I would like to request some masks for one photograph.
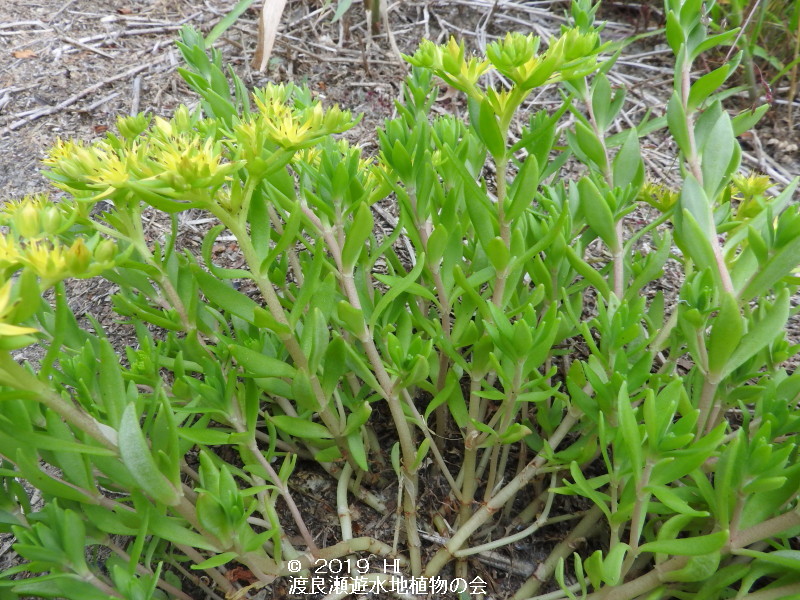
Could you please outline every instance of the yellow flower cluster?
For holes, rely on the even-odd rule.
[[[582,32],[577,29],[569,29],[558,38],[551,38],[548,48],[544,53],[537,54],[541,39],[531,34],[526,36],[519,33],[508,33],[504,39],[490,45],[487,49],[487,55],[497,70],[509,78],[521,89],[528,90],[549,83],[583,76],[594,70],[599,49],[599,35],[595,32]]]
[[[766,191],[774,185],[769,176],[756,174],[752,172],[747,176],[737,174],[732,177],[734,190],[739,192],[746,198],[763,195]]]
[[[116,204],[137,196],[152,200],[159,197],[172,201],[200,202],[207,201],[211,191],[225,183],[241,165],[228,160],[221,142],[203,137],[195,127],[197,125],[184,107],[169,121],[157,118],[147,135],[118,137],[111,135],[89,146],[76,142],[59,140],[43,163],[50,168],[48,175],[58,187],[70,193],[78,199],[95,201],[110,197]]]
[[[103,240],[97,235],[87,242],[83,237],[76,238],[69,244],[62,243],[58,236],[67,230],[75,221],[75,207],[67,203],[54,203],[45,195],[37,195],[5,203],[0,210],[0,223],[10,229],[0,235],[0,338],[25,335],[36,332],[34,328],[18,325],[17,321],[26,319],[29,311],[20,317],[19,310],[27,311],[42,291],[69,277],[92,277],[113,266],[118,252],[116,244],[111,240]],[[27,294],[35,294],[35,298],[27,297]],[[19,344],[29,343],[18,339]],[[22,271],[18,276],[13,274]]]
[[[757,216],[764,208],[763,196],[768,189],[774,185],[768,176],[755,174],[751,172],[748,176],[737,174],[733,176],[731,187],[732,196],[740,200],[736,215],[738,219],[748,219]]]
[[[67,213],[72,209],[66,204],[54,204],[44,193],[31,196],[27,196],[20,200],[6,202],[0,215],[0,223],[11,227],[19,236],[30,239],[58,235],[72,225],[75,217]]]
[[[138,117],[121,120],[119,126],[122,137],[111,135],[89,146],[79,142],[58,141],[44,162],[50,169],[48,175],[57,186],[79,199],[93,201],[109,198],[117,205],[142,200],[168,212],[204,205],[230,194],[226,188],[241,169],[246,168],[248,174],[260,177],[268,175],[274,167],[284,166],[293,152],[311,146],[327,135],[344,131],[355,123],[350,113],[335,107],[325,111],[319,102],[311,101],[310,94],[298,101],[298,89],[293,86],[271,85],[253,95],[258,110],[243,117],[229,131],[213,119],[201,119],[184,107],[178,109],[172,119]],[[283,150],[285,161],[274,160],[277,150]]]
[[[569,29],[558,38],[551,39],[548,49],[539,54],[540,38],[531,34],[508,33],[505,38],[489,45],[486,51],[488,61],[474,57],[466,58],[464,43],[451,38],[446,44],[440,46],[424,40],[414,55],[405,57],[410,64],[432,70],[448,84],[479,100],[484,96],[477,86],[477,82],[481,75],[493,68],[512,81],[520,91],[527,92],[544,84],[586,75],[596,68],[597,55],[600,51],[598,34],[594,32],[582,32],[577,29]],[[497,93],[492,103],[501,103],[501,93]]]
[[[8,322],[10,314],[16,306],[16,302],[12,300],[12,281],[6,281],[0,288],[0,337],[25,335],[37,332],[35,328],[20,326]]]
[[[648,181],[643,186],[639,194],[639,200],[644,202],[663,212],[667,211],[675,205],[678,199],[678,193],[673,191],[663,184]]]
[[[284,85],[271,85],[254,97],[259,111],[252,122],[243,124],[244,127],[262,127],[266,134],[267,139],[283,148],[296,150],[308,147],[327,135],[344,132],[355,124],[350,111],[342,111],[337,105],[325,111],[318,100],[307,106],[294,106],[289,103],[290,90]]]
[[[476,87],[479,77],[493,67],[488,60],[482,60],[476,57],[465,58],[465,47],[463,41],[459,43],[452,36],[447,43],[440,46],[428,40],[423,41],[413,56],[404,57],[410,64],[420,67],[430,69],[451,86],[464,92],[473,97],[479,98],[481,94]]]
[[[116,244],[110,240],[102,240],[94,244],[94,249],[90,250],[83,238],[77,238],[69,247],[56,240],[35,239],[17,242],[7,235],[0,235],[0,268],[20,267],[28,268],[41,278],[45,289],[68,277],[90,277],[113,266],[117,250]]]

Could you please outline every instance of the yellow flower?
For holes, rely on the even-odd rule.
[[[640,193],[638,199],[647,203],[662,212],[665,212],[674,206],[678,199],[678,194],[662,184],[658,184],[653,182],[646,182]]]
[[[757,196],[763,195],[773,184],[768,176],[764,175],[758,175],[752,172],[747,176],[737,174],[733,176],[733,183],[735,188],[747,199]]]
[[[514,97],[513,91],[505,89],[498,92],[492,88],[486,90],[486,96],[495,114],[500,115],[506,115],[509,107],[516,108],[516,104],[512,104]]]
[[[13,309],[15,303],[11,302],[12,281],[6,281],[4,285],[0,288],[0,336],[15,336],[38,332],[33,328],[20,326],[7,322],[8,315]]]
[[[28,266],[38,275],[49,282],[59,281],[69,276],[69,271],[63,247],[57,243],[51,246],[48,242],[34,240],[29,242],[21,253],[22,260]]]
[[[4,269],[12,265],[20,263],[20,256],[16,244],[12,238],[4,234],[0,236],[0,269]]]
[[[66,264],[71,274],[79,275],[86,272],[92,258],[92,255],[86,246],[82,238],[77,238],[64,256]]]
[[[10,225],[16,234],[24,238],[35,238],[58,234],[71,225],[73,221],[65,214],[71,208],[68,203],[54,204],[45,193],[31,196],[27,196],[20,200],[7,202],[0,213],[0,224]]]
[[[265,127],[271,138],[275,143],[285,148],[299,147],[310,139],[311,122],[300,123],[291,111],[275,110],[272,117],[264,121]]]

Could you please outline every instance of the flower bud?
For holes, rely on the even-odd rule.
[[[109,239],[104,239],[96,246],[94,253],[94,258],[96,262],[102,263],[111,262],[116,256],[118,249],[116,243]]]
[[[20,236],[27,238],[36,238],[42,233],[40,216],[35,206],[29,203],[27,203],[19,209],[16,214],[14,220],[15,229]]]
[[[117,120],[117,128],[122,136],[128,139],[132,139],[137,137],[145,131],[149,125],[150,121],[150,117],[141,112],[134,116],[120,117]]]
[[[82,238],[78,238],[72,245],[65,255],[66,264],[72,274],[83,274],[87,269],[91,260],[91,255]]]
[[[60,211],[54,206],[49,206],[41,213],[42,227],[45,232],[50,235],[54,235],[60,232],[62,224],[62,217]]]

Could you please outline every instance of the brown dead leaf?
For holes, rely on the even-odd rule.
[[[129,15],[133,13],[132,9],[128,7],[124,7],[117,10],[118,14],[125,15]]]
[[[225,573],[225,578],[232,582],[240,581],[245,581],[249,584],[257,583],[258,579],[250,570],[240,566],[236,566]]]
[[[25,49],[23,50],[19,50],[12,52],[13,58],[23,59],[27,59],[37,57],[36,53],[29,49]]]
[[[259,28],[257,46],[252,62],[252,66],[262,72],[264,72],[270,58],[286,1],[287,0],[264,0],[260,18],[259,19]]]

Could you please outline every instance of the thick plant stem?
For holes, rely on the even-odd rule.
[[[648,592],[659,586],[667,573],[677,570],[685,566],[689,560],[689,556],[675,556],[666,561],[654,566],[651,571],[633,580],[618,586],[610,586],[599,591],[588,595],[585,600],[630,600]],[[800,511],[795,509],[739,532],[732,532],[729,542],[721,549],[723,556],[742,548],[745,548],[760,541],[768,539],[800,525]],[[763,598],[771,598],[770,595]]]
[[[124,599],[124,596],[115,590],[107,583],[102,580],[90,571],[80,575],[79,577],[99,590],[108,596],[114,598],[119,598]]]
[[[434,458],[434,464],[439,467],[441,473],[447,481],[457,499],[460,500],[461,496],[456,483],[452,476],[440,451],[423,417],[414,404],[413,399],[407,389],[403,389],[402,392],[406,406],[417,420],[418,426],[430,443],[430,448]]]
[[[247,436],[247,442],[241,445],[261,466],[286,503],[294,521],[309,551],[315,553],[318,549],[310,532],[292,496],[288,486],[280,477],[258,447],[255,435],[247,429],[238,404],[234,403],[233,413],[231,417],[232,424],[239,433]],[[259,477],[259,485],[265,481]]]
[[[697,434],[701,435],[708,430],[706,426],[713,423],[708,419],[715,405],[714,401],[719,384],[710,374],[705,378],[698,407],[699,413],[697,424]]]
[[[731,549],[737,549],[746,547],[756,542],[776,536],[787,530],[800,526],[800,507],[795,509],[741,531],[731,533],[731,537],[728,546]]]
[[[648,592],[662,584],[662,578],[666,573],[680,569],[688,563],[690,556],[676,556],[656,566],[645,575],[619,586],[608,586],[599,591],[588,595],[584,600],[630,600]]]
[[[464,455],[460,477],[462,484],[460,492],[461,498],[461,504],[457,520],[457,528],[467,523],[473,514],[473,504],[477,487],[477,476],[478,432],[472,424],[472,420],[480,420],[480,407],[481,399],[474,393],[480,390],[481,378],[472,377],[470,381],[470,387],[469,410],[470,420],[467,424],[464,443]],[[467,562],[462,558],[458,557],[455,571],[456,577],[467,578]]]
[[[217,586],[227,594],[231,594],[236,591],[231,582],[227,579],[215,568],[210,568],[202,570],[217,584]],[[175,544],[176,547],[196,564],[199,564],[205,561],[206,557],[199,553],[195,548],[181,544]]]
[[[645,523],[645,519],[647,514],[647,509],[650,499],[650,493],[644,491],[650,483],[650,478],[654,465],[649,459],[637,484],[636,495],[636,499],[631,519],[629,541],[630,550],[623,564],[621,572],[623,578],[629,571],[633,565],[638,552],[640,535]]]
[[[472,505],[477,487],[476,474],[478,449],[477,442],[478,433],[471,421],[466,424],[464,451],[461,473],[459,477],[461,484],[461,507],[458,520],[459,526],[467,522],[472,514]],[[472,377],[470,381],[469,414],[471,419],[479,420],[481,415],[480,405],[481,400],[475,393],[480,390],[481,378]]]
[[[141,218],[137,218],[133,215],[130,215],[131,228],[136,237],[131,239],[131,241],[146,262],[158,271],[158,277],[153,278],[167,297],[169,303],[165,308],[173,308],[176,312],[182,325],[187,333],[196,329],[196,327],[191,321],[185,306],[179,295],[162,266],[155,259],[147,244]]]
[[[504,157],[501,159],[496,159],[497,195],[497,206],[500,237],[506,247],[510,250],[510,241],[511,235],[510,228],[510,224],[506,218],[504,205],[507,194],[507,184],[506,180],[508,165],[508,159]],[[508,272],[507,267],[497,272],[495,280],[492,301],[497,307],[502,308],[504,294],[508,277]]]
[[[407,539],[412,575],[416,576],[421,573],[421,543],[417,526],[417,498],[418,476],[414,464],[416,457],[416,449],[412,433],[403,410],[400,395],[384,365],[380,354],[374,342],[374,337],[368,323],[364,321],[362,331],[356,334],[364,349],[388,406],[397,431],[402,457],[402,467],[403,511],[405,519]],[[341,286],[350,304],[359,311],[363,308],[355,285],[353,270],[345,267],[342,261],[342,247],[329,228],[324,227],[312,213],[309,217],[314,216],[312,221],[324,236],[336,263],[340,276]]]
[[[600,523],[599,519],[602,513],[598,506],[594,506],[586,514],[565,539],[557,545],[544,562],[540,563],[533,574],[513,596],[512,600],[522,600],[536,594],[544,583],[548,581],[552,576],[559,561],[569,556],[576,548],[580,541],[586,538]]]
[[[612,265],[612,289],[618,300],[623,297],[625,284],[624,275],[624,258],[626,251],[624,240],[622,220],[615,222],[614,231],[615,235],[614,246],[610,248]],[[602,148],[605,164],[602,173],[605,180],[610,189],[614,189],[614,178],[610,167],[611,163],[609,153],[605,141],[604,133],[597,122],[592,101],[588,95],[583,99],[586,105],[590,123],[593,131]]]
[[[306,373],[309,378],[314,395],[318,403],[318,412],[323,423],[331,433],[342,455],[349,462],[353,460],[348,447],[346,438],[341,434],[343,426],[336,415],[330,410],[326,397],[316,373],[311,372],[307,358],[293,332],[289,331],[278,335],[295,364],[297,369]],[[279,323],[289,329],[289,321],[271,283],[259,273],[260,262],[255,249],[245,229],[227,213],[215,209],[214,214],[228,227],[236,238],[247,263],[254,275],[254,279],[273,317]]]
[[[304,278],[298,259],[297,254],[294,248],[287,248],[288,259],[296,280],[298,287],[302,286],[304,282]],[[284,230],[279,218],[273,206],[272,205],[268,205],[267,209],[272,225],[280,237],[284,234]]]
[[[0,351],[0,380],[3,384],[17,389],[35,393],[38,401],[61,416],[67,422],[79,429],[110,450],[117,451],[116,438],[116,431],[100,423],[80,408],[63,398],[43,383],[13,359],[8,351]]]
[[[691,64],[688,60],[684,60],[681,72],[681,101],[686,118],[686,124],[688,135],[689,152],[686,158],[692,174],[700,185],[703,185],[703,175],[701,161],[698,153],[694,127],[694,121],[689,106],[689,94],[691,86]],[[713,218],[710,218],[711,229],[709,241],[711,245],[723,289],[727,292],[734,294],[734,289],[732,281],[718,238]],[[709,213],[713,213],[713,206],[708,206]]]
[[[347,497],[349,480],[352,474],[352,469],[348,463],[345,463],[342,469],[337,486],[337,509],[342,535],[342,540],[345,541],[352,539],[352,517]]]
[[[158,578],[156,585],[167,593],[172,597],[178,600],[193,600],[191,596],[160,578]],[[128,562],[130,561],[130,556],[112,540],[110,539],[104,541],[104,544],[108,546],[113,552]],[[141,564],[136,564],[136,572],[145,576],[152,576],[154,571]]]
[[[357,553],[366,553],[396,559],[401,567],[409,566],[409,558],[394,552],[391,546],[371,537],[361,536],[320,549],[318,554],[313,556],[307,553],[300,556],[296,559],[300,564],[300,570],[308,569],[318,560],[330,560]],[[281,567],[280,576],[289,576],[296,575],[297,570],[289,570],[289,564],[285,561]]]
[[[406,532],[412,575],[416,576],[421,573],[421,545],[417,525],[417,498],[418,476],[414,463],[416,458],[416,449],[413,439],[413,435],[406,419],[398,393],[389,375],[384,366],[367,323],[365,323],[363,332],[359,339],[365,350],[383,392],[396,428],[402,456],[403,509],[406,525]],[[344,286],[347,292],[348,299],[353,306],[360,310],[361,306],[355,286],[352,273],[343,275]]]
[[[777,600],[789,598],[795,598],[800,597],[800,583],[796,583],[780,587],[748,594],[747,596],[748,600]]]
[[[549,492],[544,508],[541,513],[534,523],[523,530],[509,536],[502,538],[463,550],[455,551],[454,556],[461,558],[508,545],[529,536],[549,522],[549,515],[552,505],[554,494]],[[556,481],[555,472],[551,479],[551,485],[555,485]]]
[[[437,575],[441,570],[454,556],[454,552],[458,551],[475,531],[492,518],[494,514],[502,508],[519,490],[536,476],[547,461],[545,455],[540,453],[523,469],[521,473],[502,488],[463,525],[457,529],[444,548],[440,549],[428,564],[425,570],[425,577],[431,577]],[[580,417],[580,412],[572,408],[564,417],[560,425],[547,441],[549,447],[555,450]]]
[[[354,480],[348,477],[348,489],[356,498],[380,514],[383,515],[388,514],[389,510],[384,501],[373,493],[365,489]],[[342,475],[342,471],[337,471],[336,467],[331,463],[319,463],[326,472],[332,477],[338,480]]]
[[[319,550],[293,498],[287,485],[280,478],[270,463],[262,453],[258,447],[253,437],[250,437],[246,445],[247,448],[265,470],[283,498],[287,505],[294,521],[308,549],[312,554],[316,554]],[[240,429],[240,433],[247,432]]]

